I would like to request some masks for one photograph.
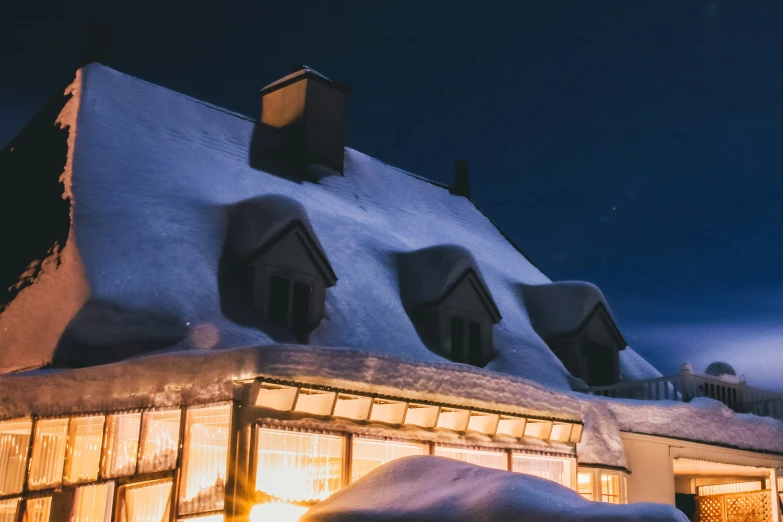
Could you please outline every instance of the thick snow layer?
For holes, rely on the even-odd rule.
[[[604,304],[609,311],[608,305],[600,289],[591,283],[576,281],[565,281],[555,283],[536,285],[525,285],[521,287],[522,295],[532,324],[537,333],[545,339],[572,333],[585,321],[599,303]]]
[[[582,401],[584,426],[581,442],[577,444],[577,452],[580,463],[600,465],[628,469],[623,444],[620,438],[620,428],[614,414],[608,406],[599,402],[589,401]]]
[[[662,374],[630,347],[626,347],[626,349],[619,352],[621,372],[620,373],[621,380],[626,381],[641,380],[661,377]]]
[[[378,468],[309,510],[300,522],[362,522],[366,521],[425,522],[478,522],[493,521],[516,522],[572,522],[576,521],[629,522],[656,521],[687,522],[687,517],[673,506],[647,503],[619,505],[587,501],[575,492],[551,481],[528,475],[484,468],[454,460],[437,457],[405,457],[392,461]]]

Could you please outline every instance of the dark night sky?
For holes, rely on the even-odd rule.
[[[783,331],[783,281],[781,141],[783,135],[783,10],[777,0],[737,1],[524,1],[509,9],[508,2],[299,2],[216,2],[173,0],[125,2],[109,11],[99,2],[19,2],[0,17],[0,146],[8,142],[52,92],[73,78],[89,17],[109,24],[112,30],[111,67],[251,116],[258,113],[257,89],[288,72],[292,65],[305,63],[353,87],[348,145],[390,163],[438,181],[450,182],[454,159],[469,160],[474,198],[553,280],[576,279],[592,281],[604,290],[628,342],[665,373],[675,372],[686,359],[699,371],[716,358],[730,362],[755,385],[781,390]]]

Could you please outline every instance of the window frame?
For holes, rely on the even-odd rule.
[[[612,502],[606,502],[602,499],[607,495],[603,493],[603,484],[602,477],[609,476],[616,478],[617,482],[617,495],[611,495],[617,498],[617,504],[628,504],[627,487],[627,473],[621,470],[608,468],[579,466],[577,473],[577,488],[579,475],[584,475],[588,474],[591,476],[592,486],[592,501],[597,502],[610,503]]]
[[[446,306],[443,311],[444,320],[442,320],[442,325],[443,351],[452,362],[457,362],[474,366],[481,367],[485,366],[489,359],[488,354],[489,350],[487,346],[487,335],[492,325],[487,317],[460,309]],[[454,319],[463,321],[462,330],[462,338],[463,342],[462,351],[462,357],[460,361],[456,361],[454,357],[452,333],[451,325]],[[476,323],[479,327],[479,351],[482,358],[478,361],[473,360],[471,356],[470,330],[471,323]],[[448,338],[448,342],[444,341]]]
[[[263,299],[263,314],[264,320],[271,323],[269,319],[271,295],[271,282],[274,277],[278,277],[287,279],[288,285],[288,301],[286,305],[286,326],[277,328],[282,328],[289,332],[301,342],[306,342],[310,332],[310,328],[313,318],[314,296],[317,282],[317,278],[296,270],[280,267],[276,265],[271,265],[266,268],[264,275],[264,285],[266,290]],[[306,326],[307,332],[299,334],[293,331],[293,316],[294,288],[296,283],[304,284],[308,286],[310,291],[310,296],[307,309]]]

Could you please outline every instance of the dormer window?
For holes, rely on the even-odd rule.
[[[400,292],[405,308],[424,344],[432,351],[455,362],[483,367],[493,356],[493,325],[500,321],[501,317],[471,254],[464,248],[453,245],[442,245],[421,250],[400,256]]]
[[[301,342],[305,342],[311,322],[311,307],[313,288],[313,283],[294,279],[285,275],[276,274],[270,276],[268,286],[267,319],[273,326],[288,330]]]

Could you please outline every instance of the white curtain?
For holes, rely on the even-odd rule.
[[[116,522],[168,522],[171,500],[172,480],[164,480],[126,486],[120,489],[119,502],[119,517]]]
[[[140,458],[138,466],[140,473],[148,473],[176,468],[180,432],[181,414],[180,410],[146,412],[143,417]]]
[[[0,423],[0,495],[6,495],[20,493],[23,489],[27,458],[32,428],[32,421],[28,420],[21,421],[8,421]]]
[[[107,417],[107,427],[105,456],[101,473],[106,477],[116,477],[132,475],[136,472],[136,464],[138,451],[141,413],[114,415]]]
[[[179,513],[184,514],[223,510],[231,414],[231,404],[213,407],[189,409],[186,416],[186,434],[183,469],[183,482],[180,492]]]
[[[112,514],[112,504],[114,493],[114,483],[110,482],[101,484],[76,488],[70,522],[111,522]]]
[[[429,448],[428,444],[402,442],[385,440],[364,439],[356,437],[353,441],[351,480],[354,482],[376,468],[390,461],[408,456],[429,455]]]
[[[65,480],[68,483],[89,482],[97,480],[100,460],[103,435],[104,417],[100,416],[84,417],[70,419],[68,450],[65,473]]]
[[[257,453],[256,490],[271,503],[296,504],[302,506],[311,505],[328,497],[342,487],[344,438],[339,436],[257,428]]]
[[[27,499],[26,504],[24,518],[24,522],[48,522],[49,520],[51,509],[52,497],[41,497],[43,498]]]
[[[571,471],[571,461],[566,459],[541,457],[532,456],[521,454],[512,454],[512,471],[532,475],[553,481],[569,488],[572,488]]]
[[[28,482],[31,489],[38,489],[58,485],[62,482],[63,466],[67,443],[69,419],[58,419],[38,420],[36,424],[31,463]]]
[[[0,501],[0,522],[16,522],[17,515],[19,506],[21,499],[17,498],[13,499],[4,500]]]
[[[508,470],[508,458],[507,453],[500,451],[491,451],[466,449],[437,446],[436,445],[434,455],[454,459],[484,467],[502,470]]]

